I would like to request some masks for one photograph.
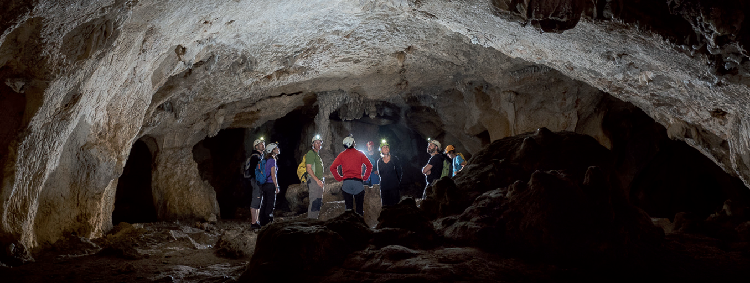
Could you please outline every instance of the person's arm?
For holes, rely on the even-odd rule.
[[[374,170],[374,171],[380,175],[379,172],[381,167],[382,159],[383,158],[379,159],[378,159],[375,165]]]
[[[428,164],[423,167],[422,169],[422,173],[425,175],[430,175],[430,170],[432,169],[432,165],[428,163]]]
[[[272,180],[274,184],[275,188],[275,192],[277,195],[280,191],[277,179],[277,176],[276,163],[275,161],[273,165],[271,168],[271,174]]]
[[[399,158],[393,157],[391,158],[391,162],[394,162],[394,165],[396,173],[397,178],[400,185],[400,183],[402,179],[402,175],[403,173],[402,168],[398,159]]]
[[[322,180],[318,179],[313,173],[312,166],[311,164],[306,164],[306,169],[307,173],[318,185],[318,186],[322,187],[324,186]]]
[[[362,160],[362,163],[364,163],[366,167],[365,174],[362,180],[368,180],[372,172],[373,166],[368,158],[363,154],[360,159]]]
[[[340,182],[343,180],[343,176],[341,176],[338,172],[337,168],[340,164],[340,160],[339,158],[341,155],[341,154],[338,156],[337,157],[329,168],[329,170],[332,174],[335,180]]]

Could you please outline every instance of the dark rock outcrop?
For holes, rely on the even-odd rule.
[[[473,203],[476,198],[488,191],[506,187],[518,180],[528,180],[535,171],[565,170],[567,176],[575,183],[582,183],[589,166],[597,166],[608,175],[612,171],[612,154],[592,137],[568,132],[553,133],[544,127],[533,133],[528,133],[495,141],[474,156],[464,170],[455,176],[453,180],[441,180],[426,189],[426,198],[422,203],[422,207],[430,214],[439,217],[444,217],[460,213],[466,208]]]
[[[425,213],[416,206],[416,201],[412,198],[405,198],[397,205],[385,207],[380,214],[373,239],[373,244],[378,248],[390,245],[397,245],[413,249],[431,249],[440,246],[442,238],[435,232],[435,228]]]
[[[239,258],[243,258],[252,254],[255,247],[255,243],[249,233],[242,233],[241,231],[231,230],[222,234],[216,244],[216,254],[222,257],[235,259]]]
[[[479,247],[497,252],[567,264],[611,262],[616,260],[639,261],[652,256],[659,248],[665,232],[653,225],[648,215],[628,202],[625,192],[610,179],[613,173],[611,153],[589,137],[571,133],[553,133],[543,128],[534,133],[495,141],[471,159],[472,167],[482,169],[459,174],[454,182],[446,177],[428,188],[428,195],[422,205],[428,214],[445,217],[463,209],[459,216],[447,217],[436,222],[443,228],[443,236],[455,245]],[[470,196],[482,193],[468,208],[464,207]]]
[[[263,228],[259,233],[254,254],[247,269],[240,279],[239,282],[288,282],[295,279],[304,278],[314,278],[322,275],[332,267],[341,265],[347,255],[357,250],[365,248],[370,239],[370,231],[364,222],[363,218],[350,211],[326,222],[304,218],[275,222]]]
[[[662,230],[652,225],[650,218],[639,209],[628,204],[621,194],[613,193],[605,181],[605,177],[597,167],[590,167],[584,183],[576,183],[561,171],[534,172],[527,183],[517,182],[506,189],[496,190],[485,193],[452,224],[444,230],[444,236],[455,243],[476,246],[518,256],[552,261],[561,264],[578,264],[609,263],[616,261],[639,262],[657,253],[664,236]]]

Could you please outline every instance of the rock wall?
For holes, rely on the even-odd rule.
[[[147,135],[158,141],[153,178],[154,201],[160,218],[205,217],[218,211],[212,188],[201,180],[190,150],[199,141],[229,127],[255,128],[303,106],[318,103],[319,116],[314,122],[329,146],[337,139],[327,132],[329,115],[346,104],[367,113],[371,100],[403,105],[410,124],[420,120],[436,122],[431,128],[449,129],[444,133],[418,130],[449,143],[460,142],[468,152],[477,152],[483,143],[544,125],[551,129],[590,132],[604,145],[609,144],[596,129],[595,114],[579,111],[595,107],[599,89],[636,106],[666,128],[670,138],[683,140],[732,174],[750,184],[750,120],[748,114],[747,56],[739,51],[747,45],[746,26],[733,11],[745,11],[747,5],[707,5],[723,13],[710,13],[696,0],[654,11],[675,11],[686,19],[708,54],[664,39],[683,37],[653,33],[608,17],[634,19],[639,6],[626,1],[597,1],[598,6],[584,5],[582,11],[596,20],[571,16],[570,21],[552,22],[537,13],[504,12],[498,1],[411,1],[391,0],[283,1],[237,0],[218,3],[195,0],[179,1],[4,1],[0,11],[0,101],[11,110],[3,118],[0,145],[2,171],[0,237],[2,243],[18,242],[30,248],[53,241],[68,230],[94,237],[109,229],[116,184],[134,140]],[[580,1],[553,1],[578,12]],[[693,21],[695,13],[705,16]]]

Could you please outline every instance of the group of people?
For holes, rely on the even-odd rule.
[[[386,140],[382,140],[376,154],[373,141],[368,141],[366,153],[356,149],[356,141],[351,135],[343,139],[344,150],[335,159],[328,169],[336,181],[342,182],[342,189],[346,211],[354,210],[358,214],[364,217],[364,202],[365,186],[380,185],[382,206],[396,205],[400,200],[399,187],[403,176],[403,172],[399,159],[391,154],[390,147]],[[244,166],[245,178],[249,178],[252,189],[251,214],[251,227],[257,229],[272,221],[276,196],[279,192],[276,158],[280,151],[277,143],[266,144],[261,138],[253,142],[254,150],[251,157],[247,159]],[[311,139],[311,148],[304,156],[304,178],[309,193],[308,218],[318,218],[322,207],[322,200],[325,186],[324,167],[320,154],[323,142],[318,134]],[[437,140],[429,140],[427,151],[431,156],[421,172],[426,176],[427,185],[444,176],[454,176],[466,163],[461,154],[456,152],[452,145],[448,145],[443,153],[440,153],[441,145]],[[265,178],[265,183],[258,181],[259,175]],[[264,174],[254,173],[260,169]]]
[[[454,145],[448,145],[442,153],[440,152],[441,146],[439,141],[432,139],[428,141],[427,152],[431,156],[427,163],[422,169],[422,173],[426,176],[427,187],[434,181],[446,176],[453,177],[467,164],[462,154],[456,152]]]
[[[256,139],[253,143],[254,150],[251,155],[246,161],[244,165],[244,177],[248,179],[251,187],[251,202],[250,206],[251,214],[251,228],[257,229],[268,223],[273,222],[273,211],[275,206],[276,196],[280,191],[277,175],[278,170],[277,161],[277,156],[281,153],[277,143],[271,143],[266,146],[265,142],[261,139]]]
[[[379,149],[380,153],[377,159],[374,154],[366,154],[361,151],[355,149],[356,143],[355,139],[351,135],[343,139],[344,150],[336,158],[329,169],[336,180],[342,182],[342,190],[344,197],[346,210],[351,211],[356,206],[355,212],[364,217],[364,191],[366,185],[372,186],[379,184],[381,193],[381,202],[383,206],[396,205],[400,199],[399,188],[403,174],[402,168],[397,158],[390,153],[390,146],[386,140],[382,140]],[[367,143],[369,153],[373,153],[374,142],[371,141]]]

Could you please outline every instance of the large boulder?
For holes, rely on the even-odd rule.
[[[443,217],[458,214],[471,205],[477,197],[488,191],[506,187],[518,180],[529,180],[531,174],[538,170],[544,171],[553,170],[565,170],[567,175],[575,182],[581,183],[589,166],[597,166],[607,174],[611,173],[613,160],[610,151],[603,147],[593,137],[569,132],[562,132],[554,133],[545,128],[539,128],[537,131],[494,141],[471,158],[468,165],[451,180],[445,178],[434,183],[426,189],[426,197],[421,206],[431,215],[438,217]]]
[[[418,208],[413,198],[406,198],[396,205],[384,207],[380,215],[373,239],[373,244],[377,247],[382,247],[390,245],[397,245],[414,249],[431,249],[442,244],[441,237],[436,231],[433,224],[424,211]]]
[[[265,227],[259,232],[254,253],[248,267],[239,280],[241,282],[286,282],[301,278],[313,278],[322,275],[331,268],[335,266],[340,266],[347,255],[354,251],[364,249],[369,241],[371,233],[361,217],[352,212],[348,212],[328,221],[301,218],[284,221],[276,221]]]
[[[285,195],[289,208],[291,212],[300,213],[306,213],[308,208],[309,200],[308,195],[309,197],[307,186],[304,182],[300,184],[295,184],[287,186]]]
[[[650,218],[641,210],[629,204],[622,196],[622,192],[613,191],[601,170],[596,167],[590,167],[585,176],[584,182],[579,183],[561,171],[535,171],[528,182],[517,182],[505,189],[494,190],[484,194],[453,223],[444,230],[443,236],[458,244],[475,246],[519,256],[552,261],[561,264],[608,264],[614,261],[639,262],[646,264],[657,254],[664,237],[664,232],[653,225]]]
[[[254,241],[256,236],[254,233],[248,233],[238,230],[227,230],[221,234],[215,246],[215,251],[218,256],[233,259],[243,258],[249,256],[251,256],[255,248],[256,241]]]

